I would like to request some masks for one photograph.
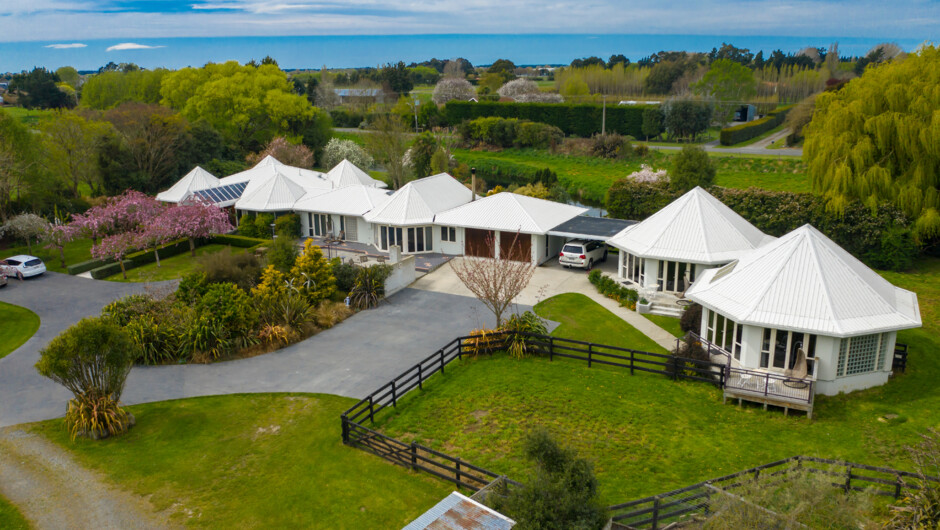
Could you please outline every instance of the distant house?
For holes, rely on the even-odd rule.
[[[341,104],[368,103],[382,103],[386,102],[386,93],[380,88],[337,88],[333,90],[339,98]]]
[[[427,529],[444,530],[509,530],[516,524],[513,520],[478,502],[457,492],[453,492],[433,507],[406,526],[401,530],[423,530]]]
[[[8,88],[9,84],[6,82],[0,82],[0,92],[4,92],[8,90]]]

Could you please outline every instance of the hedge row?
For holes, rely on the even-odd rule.
[[[209,244],[217,244],[249,249],[268,244],[271,241],[232,235],[216,235],[207,239],[196,241],[196,248]],[[156,258],[153,250],[149,249],[128,254],[124,261],[124,270],[130,270],[151,263],[155,262]],[[167,244],[158,250],[161,260],[184,253],[189,251],[189,242],[187,238]],[[110,261],[106,264],[90,270],[93,279],[102,279],[121,273],[121,264],[115,261]]]
[[[72,265],[68,265],[66,269],[69,275],[77,275],[103,266],[114,261],[110,259],[93,259],[81,262]]]
[[[542,182],[545,186],[550,187],[557,182],[557,174],[547,168],[540,169],[525,165],[501,160],[482,157],[461,157],[461,161],[471,167],[476,167],[478,177],[485,181],[488,188],[493,188],[498,185],[505,187],[512,185],[522,186]]]
[[[455,126],[467,120],[493,116],[507,118],[515,118],[548,124],[558,127],[567,135],[589,137],[601,131],[603,109],[601,105],[593,104],[547,103],[481,102],[455,101],[446,103],[443,113],[446,121],[450,126]],[[606,109],[606,131],[613,132],[638,138],[642,137],[642,114],[645,107],[608,105]]]
[[[722,129],[720,132],[720,144],[727,146],[734,145],[749,140],[775,128],[783,123],[787,114],[792,107],[792,105],[777,108],[767,113],[764,118],[734,126]]]

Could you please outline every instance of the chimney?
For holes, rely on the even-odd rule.
[[[471,202],[475,200],[476,192],[475,193],[476,183],[476,170],[475,166],[470,168],[471,176]]]

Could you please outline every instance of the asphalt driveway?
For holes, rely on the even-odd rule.
[[[266,392],[317,392],[360,398],[455,338],[483,325],[491,328],[496,321],[476,298],[416,289],[405,289],[375,309],[359,313],[333,328],[279,351],[252,358],[205,365],[181,365],[133,368],[122,401],[129,404],[220,394]],[[40,330],[21,347],[0,361],[0,427],[62,416],[71,394],[59,385],[38,375],[33,367],[39,356],[38,351],[64,329],[82,318],[98,314],[103,306],[116,298],[146,289],[145,285],[90,280],[53,273],[21,283],[14,281],[0,292],[0,300],[29,308],[41,316]]]

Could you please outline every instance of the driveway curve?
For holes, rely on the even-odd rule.
[[[256,357],[205,365],[180,365],[133,368],[121,401],[130,404],[220,394],[270,392],[312,392],[361,397],[440,348],[455,337],[482,326],[492,327],[496,323],[492,315],[476,298],[416,289],[404,289],[375,309],[358,313],[341,324],[281,350]],[[39,375],[34,367],[42,347],[63,330],[82,318],[98,314],[103,306],[118,297],[162,286],[106,282],[49,273],[42,277],[21,283],[13,282],[0,293],[0,300],[29,308],[41,317],[40,329],[29,341],[0,361],[0,427],[62,416],[71,394],[61,386]]]

